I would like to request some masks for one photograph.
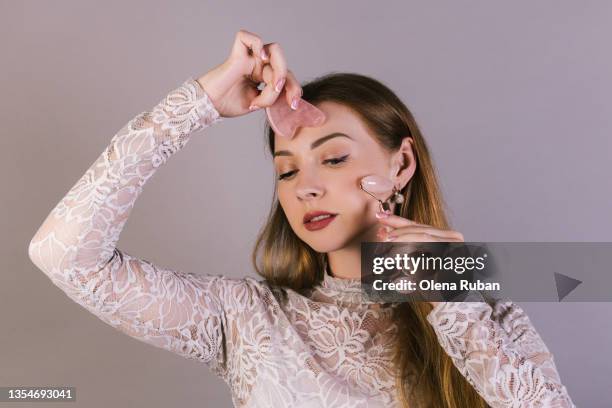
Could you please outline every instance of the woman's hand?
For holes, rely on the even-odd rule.
[[[464,235],[457,231],[439,229],[429,225],[421,224],[409,219],[395,215],[378,212],[376,215],[382,225],[378,232],[377,237],[385,242],[464,242]],[[442,302],[437,302],[429,301],[434,306]]]
[[[243,115],[255,110],[272,105],[285,88],[284,96],[290,107],[294,98],[298,101],[302,94],[302,87],[288,68],[282,49],[278,43],[264,44],[259,36],[241,29],[236,35],[230,54],[224,62],[199,78],[197,80],[208,95],[216,109],[222,117],[234,117]],[[261,82],[265,83],[263,90],[259,91],[258,87]]]
[[[377,217],[382,225],[378,237],[387,242],[391,241],[396,242],[464,242],[464,237],[460,232],[452,230],[447,230],[439,229],[429,225],[417,223],[415,221],[395,215],[382,213],[378,212]]]

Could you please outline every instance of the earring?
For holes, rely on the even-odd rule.
[[[404,198],[402,194],[400,193],[398,189],[394,187],[393,201],[398,204],[400,204],[404,202]]]
[[[391,202],[393,202],[397,204],[400,204],[404,202],[404,198],[403,196],[395,186],[393,186],[393,192],[390,197],[385,200],[384,202],[379,201],[384,211],[389,212],[391,211]]]

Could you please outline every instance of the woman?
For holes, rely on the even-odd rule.
[[[152,109],[135,117],[111,139],[111,143],[50,214],[31,241],[30,258],[68,296],[107,323],[133,337],[153,345],[205,363],[230,386],[235,406],[327,407],[569,407],[574,406],[557,373],[553,358],[521,308],[509,301],[453,303],[410,302],[378,304],[362,298],[360,282],[360,242],[387,239],[403,242],[436,241],[464,241],[461,233],[449,230],[428,149],[410,112],[388,88],[374,80],[357,74],[335,74],[316,79],[302,88],[288,68],[279,44],[263,44],[259,36],[241,29],[226,61],[196,80],[190,78]],[[276,187],[277,200],[252,252],[255,269],[265,280],[229,278],[210,274],[199,275],[163,268],[115,248],[119,235],[144,184],[169,157],[185,146],[192,134],[222,120],[272,105],[280,96],[295,109],[301,97],[323,110],[328,120],[320,127],[303,127],[293,139],[278,136],[269,128],[268,137],[278,179]],[[392,179],[404,198],[402,205],[392,205],[392,215],[377,213],[377,202],[360,190],[356,181],[367,174],[382,174]],[[315,210],[335,214],[326,228],[308,230],[304,216]]]

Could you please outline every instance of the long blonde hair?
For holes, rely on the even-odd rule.
[[[362,119],[381,146],[391,153],[398,150],[404,137],[412,137],[417,169],[409,183],[401,190],[405,200],[402,205],[395,208],[395,214],[442,229],[449,228],[437,179],[428,149],[413,115],[401,100],[385,84],[366,76],[353,73],[331,73],[314,79],[303,85],[303,99],[315,105],[324,101],[331,101],[348,107]],[[438,342],[436,335],[426,318],[432,307],[428,302],[404,302],[394,310],[393,318],[399,329],[398,340],[394,349],[396,365],[398,396],[404,407],[409,407],[409,400],[419,401],[428,407],[453,408],[476,408],[488,406],[458,370]],[[271,284],[282,286],[298,291],[314,286],[322,281],[327,254],[316,252],[300,239],[293,231],[276,196],[276,187],[273,202],[267,221],[259,233],[252,254],[252,261],[256,271]],[[270,152],[274,152],[274,131],[266,124],[267,141]],[[410,373],[415,377],[409,382]],[[261,251],[261,257],[258,263],[258,255]]]

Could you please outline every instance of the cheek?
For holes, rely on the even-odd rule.
[[[277,197],[280,205],[289,221],[291,225],[295,228],[294,224],[298,222],[301,224],[303,215],[302,210],[299,205],[299,204],[295,198],[295,194],[288,191],[289,189],[279,188],[277,190]]]
[[[338,196],[333,200],[337,205],[336,209],[345,216],[344,218],[352,223],[359,225],[370,223],[375,218],[374,216],[378,203],[375,199],[368,195],[360,189],[353,187],[344,189],[344,191],[339,191]]]

